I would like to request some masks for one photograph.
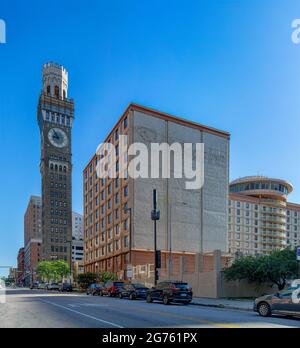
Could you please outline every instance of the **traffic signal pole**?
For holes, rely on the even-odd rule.
[[[157,249],[157,222],[160,218],[160,212],[157,208],[157,196],[156,189],[154,189],[153,192],[153,209],[151,213],[151,219],[153,220],[154,224],[154,283],[155,287],[157,285],[158,275],[158,268],[160,268],[160,253]]]

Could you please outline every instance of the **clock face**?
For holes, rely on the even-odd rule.
[[[51,144],[56,147],[62,148],[66,146],[68,142],[68,139],[66,133],[62,130],[58,128],[51,128],[48,133],[48,138]]]

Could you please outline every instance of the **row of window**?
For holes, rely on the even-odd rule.
[[[95,233],[99,232],[99,225],[97,221],[94,226],[94,228],[92,227],[90,227],[89,231],[87,228],[85,232],[85,237],[87,238],[89,237],[88,230],[90,233],[90,237],[94,236],[93,235],[93,233]],[[105,220],[103,219],[101,219],[100,226],[102,231],[101,235],[105,236],[104,235],[105,231],[104,232],[105,226]],[[127,219],[123,221],[123,229],[124,231],[128,231],[129,225],[128,219]],[[119,235],[120,233],[120,224],[116,224],[114,227],[115,233],[115,235]],[[112,228],[111,228],[107,230],[108,239],[110,239],[112,238]],[[102,241],[104,241],[104,237],[103,236]]]
[[[50,203],[51,206],[55,206],[59,207],[57,206],[63,207],[67,207],[67,202],[63,201],[51,200]]]
[[[51,245],[51,252],[62,253],[66,253],[67,251],[67,247],[63,246],[55,246]]]
[[[51,121],[51,122],[59,124],[65,126],[70,126],[71,122],[70,121],[70,117],[62,114],[46,111],[46,121]]]
[[[67,166],[63,165],[61,165],[53,164],[52,161],[49,165],[50,170],[52,170],[66,173],[67,171]]]
[[[98,247],[95,251],[91,251],[88,253],[86,253],[86,261],[91,260],[93,260],[93,256],[95,256],[95,258],[102,257],[103,257],[106,255],[108,255],[121,250],[121,242],[120,240],[116,240],[113,242],[106,245],[108,246],[103,246],[99,248]],[[129,240],[128,236],[126,236],[123,238],[123,242],[124,248],[128,248],[129,246]]]
[[[272,190],[281,192],[287,195],[288,193],[288,188],[285,186],[276,182],[272,182],[268,183],[264,182],[252,182],[250,183],[244,183],[234,184],[230,186],[230,192],[240,192],[252,190]]]
[[[125,117],[124,117],[122,125],[124,131],[125,130],[126,130],[128,126],[128,120],[127,116]],[[89,171],[90,175],[92,173],[94,168],[97,164],[97,160],[96,159],[95,164],[91,163],[89,167]],[[116,129],[114,135],[115,140],[116,142],[119,138],[119,129]],[[106,142],[110,143],[112,142],[112,138],[111,138]],[[85,178],[87,178],[88,173],[86,170],[85,174]],[[117,145],[114,147],[118,149],[118,145]]]

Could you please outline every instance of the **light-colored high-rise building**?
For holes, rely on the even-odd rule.
[[[109,271],[117,273],[121,279],[133,274],[133,278],[138,277],[142,274],[149,278],[153,277],[154,250],[153,223],[151,217],[153,188],[157,190],[160,219],[157,223],[157,249],[162,251],[161,276],[167,272],[175,277],[179,275],[179,269],[194,271],[196,256],[209,257],[201,261],[201,269],[209,269],[213,250],[220,250],[223,254],[227,254],[228,194],[229,144],[230,135],[226,132],[221,131],[131,103],[105,139],[99,139],[99,143],[103,141],[113,144],[116,150],[116,159],[109,162],[109,166],[116,169],[118,177],[113,179],[97,178],[96,167],[99,160],[97,154],[92,158],[84,170],[84,214],[85,270],[90,272]],[[204,186],[200,189],[186,189],[186,178],[174,178],[171,170],[171,178],[141,178],[133,179],[127,176],[126,164],[130,161],[123,149],[133,143],[144,143],[150,152],[150,143],[162,143],[170,144],[181,143],[204,143]],[[127,144],[121,144],[121,135],[127,135]],[[126,165],[121,167],[118,163],[123,161]]]
[[[77,264],[76,265],[77,272],[80,273],[83,271],[84,253],[84,242],[83,221],[83,217],[80,213],[72,212],[72,259],[73,265]]]
[[[245,255],[251,255],[270,254],[273,250],[285,248],[289,246],[293,248],[300,244],[300,205],[287,202],[287,198],[293,189],[292,185],[286,181],[282,180],[259,176],[251,176],[238,179],[230,183],[229,206],[229,227],[228,231],[229,243],[229,250],[231,254],[236,256]]]
[[[83,240],[84,236],[83,223],[83,217],[81,214],[74,212],[72,212],[72,239],[79,240]]]

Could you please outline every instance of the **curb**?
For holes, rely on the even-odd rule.
[[[216,308],[227,309],[234,310],[247,311],[251,311],[252,313],[253,309],[251,308],[244,308],[232,306],[229,306],[221,304],[209,304],[199,303],[191,302],[190,305],[200,306],[205,307]]]

